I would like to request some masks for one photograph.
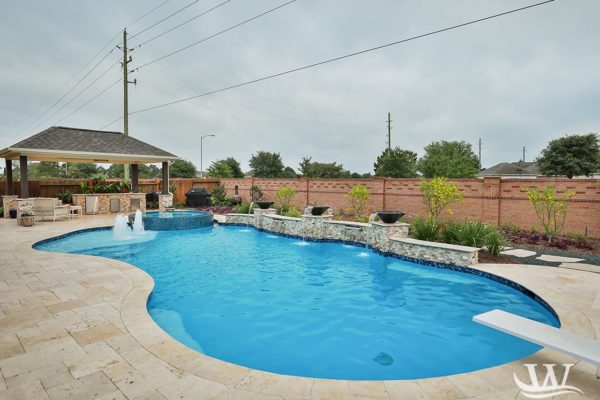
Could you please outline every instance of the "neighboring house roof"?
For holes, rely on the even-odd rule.
[[[245,177],[254,177],[254,170],[250,170],[246,172],[244,174]]]
[[[107,162],[148,163],[174,160],[179,158],[166,151],[134,138],[118,132],[93,130],[55,126],[47,129],[0,151],[0,157],[8,159],[18,159],[20,155],[28,156],[29,160],[69,161],[98,162]]]
[[[482,171],[478,174],[479,177],[490,176],[514,176],[523,175],[534,176],[538,176],[542,175],[539,167],[537,162],[528,162],[518,161],[520,162],[505,163],[501,163],[486,169]]]

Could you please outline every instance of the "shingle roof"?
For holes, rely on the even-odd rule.
[[[541,172],[537,163],[538,162],[528,162],[518,161],[520,162],[506,163],[501,163],[486,169],[480,172],[478,176],[495,176],[518,175],[534,175],[536,176],[541,175]]]
[[[51,150],[85,152],[96,153],[129,154],[178,158],[175,155],[130,136],[126,136],[119,132],[93,130],[55,126],[47,129],[24,140],[15,144],[10,148],[44,149]]]

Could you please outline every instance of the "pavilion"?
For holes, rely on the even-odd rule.
[[[47,161],[131,164],[131,176],[132,192],[136,193],[138,189],[138,165],[149,163],[162,163],[162,194],[168,194],[169,180],[169,161],[178,159],[178,157],[166,151],[119,132],[94,130],[56,126],[49,128],[0,151],[0,158],[6,159],[6,173],[7,195],[13,195],[13,187],[12,164],[13,160],[19,160],[20,170],[20,198],[29,198],[28,175],[28,161]]]

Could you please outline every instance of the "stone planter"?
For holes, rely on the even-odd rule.
[[[35,222],[34,220],[34,216],[33,215],[29,215],[27,216],[23,216],[19,217],[18,221],[20,226],[27,227],[33,226]]]

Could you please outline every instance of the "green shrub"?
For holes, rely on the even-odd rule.
[[[409,232],[410,236],[416,239],[421,240],[430,241],[434,241],[438,239],[438,231],[440,227],[439,223],[435,220],[431,218],[427,218],[417,217],[412,222],[409,228]]]
[[[236,213],[245,214],[249,214],[250,208],[250,203],[247,203],[243,202],[235,207],[236,211]],[[254,204],[253,208],[257,207]]]
[[[550,240],[559,235],[564,227],[568,206],[568,202],[575,194],[575,192],[568,192],[562,197],[557,196],[554,186],[548,186],[542,191],[535,187],[527,190],[527,195],[533,206],[539,221]]]
[[[360,185],[354,185],[348,193],[347,196],[350,202],[351,207],[352,211],[354,217],[358,219],[364,216],[365,208],[367,203],[369,199],[369,192],[366,186]]]
[[[70,191],[66,190],[62,191],[57,194],[57,198],[61,200],[63,204],[69,204],[73,202],[72,195]]]
[[[3,207],[0,207],[0,218],[3,218],[4,214],[4,210]]]
[[[454,214],[449,204],[456,202],[460,202],[464,199],[456,184],[447,182],[446,178],[439,177],[429,180],[423,180],[420,185],[420,190],[423,196],[426,207],[430,218],[437,220],[444,209],[451,215]]]
[[[213,188],[211,195],[211,200],[212,204],[218,206],[222,206],[229,205],[230,200],[231,199],[227,198],[225,187],[222,185],[218,185]]]
[[[286,214],[286,216],[290,217],[299,218],[301,217],[301,213],[300,212],[297,208],[293,207],[290,207],[290,208]]]
[[[277,191],[275,195],[276,199],[279,204],[278,208],[280,215],[287,215],[287,213],[290,209],[290,206],[292,198],[295,194],[295,192],[293,188],[286,186],[281,186]]]
[[[250,195],[251,201],[258,201],[262,199],[263,197],[263,193],[259,185],[252,185],[250,189]]]
[[[489,253],[493,256],[498,257],[503,248],[505,244],[505,240],[502,234],[497,229],[493,229],[488,236],[486,242],[486,246]]]

